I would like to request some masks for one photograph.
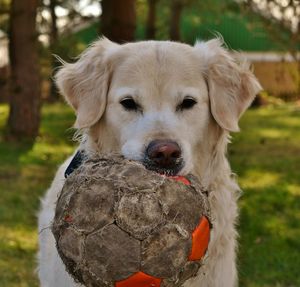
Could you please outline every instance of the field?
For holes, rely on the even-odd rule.
[[[239,204],[241,209],[240,224],[240,248],[238,261],[241,287],[293,287],[300,286],[299,268],[300,264],[300,152],[300,109],[292,105],[283,105],[276,107],[265,107],[248,111],[241,121],[242,132],[233,136],[232,143],[229,149],[229,154],[233,171],[238,174],[238,179],[243,191]],[[49,185],[57,167],[74,149],[71,126],[74,120],[73,113],[62,104],[44,105],[40,135],[34,145],[27,143],[5,143],[0,133],[0,287],[34,287],[38,285],[35,273],[36,263],[37,237],[36,216],[39,206],[39,199]],[[8,112],[7,106],[0,104],[0,131],[3,130]]]

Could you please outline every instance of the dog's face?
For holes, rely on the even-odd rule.
[[[191,172],[201,159],[208,158],[204,153],[213,153],[209,145],[214,145],[212,138],[216,131],[238,131],[237,123],[241,114],[251,102],[260,87],[249,70],[238,65],[222,47],[218,40],[198,44],[194,47],[182,44],[169,42],[147,42],[119,45],[103,39],[88,50],[77,63],[65,65],[57,75],[58,86],[77,113],[76,127],[89,129],[89,134],[97,149],[103,152],[108,151],[120,152],[127,158],[143,162],[147,168],[166,174],[185,174]]]
[[[136,44],[121,50],[121,58],[115,66],[108,95],[105,117],[107,125],[114,131],[115,138],[120,141],[120,147],[124,157],[144,162],[147,167],[162,173],[173,174],[190,172],[193,166],[193,157],[197,144],[201,141],[209,116],[209,104],[207,87],[200,66],[196,64],[196,57],[188,48],[183,58],[177,56],[187,48],[168,43],[167,48],[156,43],[150,45]]]

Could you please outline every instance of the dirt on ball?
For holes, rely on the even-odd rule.
[[[68,271],[76,281],[88,286],[113,287],[116,282],[123,280],[140,271],[152,276],[162,279],[161,286],[180,286],[189,278],[196,275],[204,260],[192,261],[188,260],[192,245],[192,233],[199,223],[200,218],[204,216],[210,221],[210,212],[207,195],[194,175],[187,175],[190,185],[186,185],[182,183],[148,170],[140,163],[127,160],[118,155],[87,158],[84,163],[67,178],[57,201],[55,216],[52,226],[52,231],[56,240],[58,252]]]

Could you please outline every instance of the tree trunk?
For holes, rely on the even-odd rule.
[[[156,15],[156,5],[158,1],[159,0],[148,0],[148,12],[147,19],[146,34],[146,38],[149,39],[155,39],[156,27],[155,29]]]
[[[9,100],[9,87],[8,83],[9,75],[9,66],[7,65],[3,67],[0,67],[0,103],[4,102],[8,102]]]
[[[175,1],[171,1],[171,10],[170,29],[170,39],[174,41],[180,41],[180,20],[183,8],[183,5],[181,1],[179,0],[173,0]]]
[[[52,76],[50,81],[50,85],[49,94],[48,98],[50,102],[54,102],[58,100],[59,98],[59,93],[55,84],[54,79],[54,73],[57,67],[58,67],[58,63],[56,59],[53,55],[56,54],[56,48],[58,37],[57,16],[55,10],[55,9],[57,5],[57,0],[50,0],[49,4],[49,8],[51,17],[51,23],[50,38],[51,64],[52,72]]]
[[[34,139],[38,133],[40,118],[40,88],[39,65],[36,26],[36,12],[38,4],[38,0],[12,0],[11,4],[10,19],[10,41],[9,50],[11,66],[11,86],[10,109],[8,123],[8,127],[11,135],[17,138],[25,138]]]
[[[120,43],[132,41],[135,39],[136,17],[135,4],[135,0],[101,0],[102,7],[101,24],[101,33],[106,37],[113,41]]]

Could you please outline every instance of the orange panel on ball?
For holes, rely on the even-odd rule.
[[[190,185],[191,184],[190,182],[186,177],[182,176],[170,176],[167,178],[170,178],[176,180],[176,181],[181,182],[186,185]]]
[[[200,260],[204,255],[208,247],[209,240],[210,238],[210,228],[208,220],[204,215],[200,220],[199,224],[193,232],[192,237],[192,248],[191,253],[189,256],[189,260],[193,261],[196,260]]]
[[[116,282],[115,285],[115,287],[160,287],[161,281],[162,279],[151,276],[146,274],[142,272],[138,272],[124,280]]]

